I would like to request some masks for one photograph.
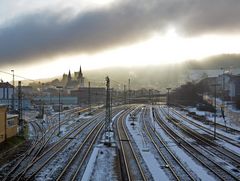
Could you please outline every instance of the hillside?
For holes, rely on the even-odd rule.
[[[131,78],[131,88],[134,89],[144,88],[149,89],[155,88],[164,91],[166,87],[170,87],[174,88],[184,83],[184,82],[194,80],[194,74],[200,74],[195,77],[198,77],[204,70],[211,69],[216,69],[216,75],[221,72],[221,67],[228,69],[231,67],[236,68],[240,68],[240,54],[231,54],[227,55],[219,55],[210,57],[203,60],[193,60],[185,62],[180,64],[158,65],[129,67],[115,67],[100,69],[83,71],[84,75],[86,78],[85,82],[87,86],[87,81],[90,81],[92,86],[105,86],[105,77],[109,76],[112,81],[110,86],[123,89],[123,85],[128,85],[128,79]],[[55,78],[42,80],[41,81],[47,82],[54,79],[59,78],[61,79],[62,77],[56,77]]]
[[[218,55],[209,57],[200,61],[193,60],[186,62],[187,67],[191,69],[220,69],[221,67],[227,69],[232,68],[230,67],[236,68],[240,68],[240,54],[221,54],[223,55]]]

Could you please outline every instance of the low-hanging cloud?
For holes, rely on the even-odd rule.
[[[178,32],[186,36],[195,36],[208,33],[239,33],[240,23],[239,19],[240,15],[240,0],[147,0],[127,0],[110,7],[92,10],[87,12],[81,13],[71,18],[66,18],[67,11],[60,12],[42,11],[30,14],[20,17],[9,23],[0,27],[0,61],[2,65],[13,63],[26,63],[39,60],[68,54],[95,53],[105,49],[128,44],[143,40],[153,33],[159,32],[163,32],[170,26],[174,26]]]

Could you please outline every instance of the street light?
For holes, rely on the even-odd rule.
[[[92,114],[91,105],[91,85],[89,80],[88,85],[88,101],[89,111],[89,115]]]
[[[11,71],[13,74],[13,87],[12,100],[12,109],[14,110],[15,105],[13,104],[15,104],[14,95],[15,90],[13,89],[15,89],[14,85],[15,87],[14,82],[14,70],[11,70]]]
[[[224,75],[225,69],[221,67],[222,72],[223,70],[222,75],[222,104],[224,105],[225,89],[225,80]]]
[[[44,83],[42,83],[41,86],[41,108],[42,120],[44,117],[44,98],[43,91]]]
[[[64,87],[60,86],[55,87],[58,88],[59,92],[59,130],[58,135],[60,135],[60,108],[61,110],[60,103],[60,90]]]
[[[168,119],[169,117],[169,91],[171,90],[170,86],[169,88],[166,88],[168,92],[167,95],[167,99],[168,113]]]
[[[214,139],[216,139],[216,120],[217,106],[216,102],[217,90],[217,86],[219,86],[219,84],[215,83],[217,84],[212,84],[213,87],[214,85],[215,90],[214,88],[215,100],[214,102],[215,106],[215,110],[214,113],[215,111],[214,118]]]
[[[221,67],[221,70],[223,70],[222,75],[222,103],[221,107],[222,117],[223,117],[226,129],[227,132],[227,130],[226,121],[224,117],[224,113],[225,103],[224,101],[225,97],[225,80],[224,75],[225,69]]]

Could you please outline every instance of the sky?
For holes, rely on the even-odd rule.
[[[166,64],[171,63],[177,63],[191,59],[201,59],[213,55],[228,53],[240,53],[240,23],[239,19],[240,15],[240,0],[234,0],[116,0],[39,0],[35,1],[29,0],[0,0],[0,71],[10,72],[13,68],[16,74],[33,79],[53,77],[65,73],[70,69],[78,72],[80,64],[84,70],[95,69],[114,66],[121,66],[125,67]],[[4,79],[11,79],[10,75],[0,73],[0,78]]]

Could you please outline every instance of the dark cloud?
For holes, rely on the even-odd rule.
[[[229,34],[236,33],[240,33],[240,24],[239,20],[240,14],[240,1],[238,0],[188,0],[191,2],[186,10],[185,14],[181,15],[180,13],[179,22],[179,29],[181,28],[184,34],[188,35],[195,35],[207,33],[212,33],[210,34],[219,33]]]
[[[166,30],[168,26],[175,26],[180,32],[186,36],[195,36],[206,33],[239,33],[240,23],[239,19],[240,15],[240,0],[147,0],[129,0],[112,6],[107,8],[93,10],[79,14],[72,18],[66,18],[67,14],[66,11],[55,13],[47,11],[43,11],[23,16],[18,18],[4,26],[0,27],[0,61],[2,65],[10,63],[25,63],[29,61],[49,58],[64,54],[87,53],[94,53],[112,47],[133,43],[144,39],[155,32],[162,32]]]

